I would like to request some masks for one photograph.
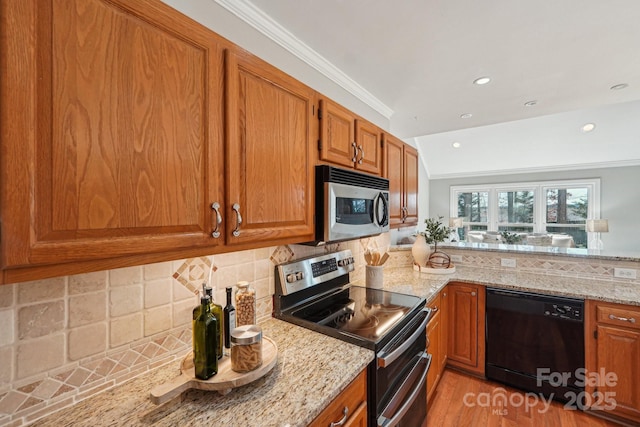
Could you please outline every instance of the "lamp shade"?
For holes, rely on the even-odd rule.
[[[606,219],[592,219],[590,220],[586,220],[586,231],[589,232],[608,232],[608,220]]]
[[[454,228],[459,228],[463,226],[463,218],[458,217],[454,217],[449,219],[449,227]]]

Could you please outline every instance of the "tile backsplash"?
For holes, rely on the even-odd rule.
[[[298,245],[271,247],[77,275],[0,286],[0,426],[17,426],[24,425],[181,357],[191,348],[191,325],[192,309],[198,302],[197,293],[203,282],[211,282],[215,290],[214,300],[223,305],[226,301],[225,288],[243,280],[250,281],[257,294],[258,321],[270,317],[275,283],[274,265],[294,259],[349,248],[357,259],[362,260],[364,251],[368,246],[385,250],[389,245],[389,238],[387,234],[377,237],[318,247]],[[357,278],[365,273],[362,261],[351,278]]]

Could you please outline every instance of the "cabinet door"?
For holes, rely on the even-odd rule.
[[[615,381],[609,380],[607,376],[601,375],[595,389],[605,398],[600,404],[604,406],[609,403],[608,398],[614,400],[616,406],[613,412],[626,417],[640,421],[640,331],[609,326],[597,325],[597,342],[596,346],[597,368],[596,372],[613,373],[617,377]]]
[[[404,143],[398,139],[390,135],[385,135],[384,144],[383,176],[389,179],[389,215],[391,228],[402,226],[404,218],[404,204],[403,202],[404,194],[403,185],[404,187],[403,158],[403,149]]]
[[[440,305],[440,311],[441,321],[440,319],[442,333],[441,334],[441,354],[440,352],[441,360],[441,371],[443,371],[446,366],[448,355],[449,329],[449,291],[447,285],[440,293],[441,302]]]
[[[329,162],[351,168],[353,168],[357,158],[358,154],[357,146],[355,138],[355,117],[349,110],[327,99],[322,99],[320,103],[321,116],[320,123],[320,142],[321,146],[320,153],[320,160]]]
[[[595,410],[603,410],[636,422],[640,422],[640,344],[640,307],[590,300],[586,300],[585,305],[585,362],[589,380],[586,385],[585,390],[592,398],[585,402]],[[596,391],[600,394],[594,395]]]
[[[439,381],[441,373],[441,363],[442,341],[441,339],[442,333],[441,314],[438,310],[433,317],[429,321],[427,328],[427,337],[428,343],[427,352],[432,355],[432,364],[429,369],[427,377],[427,400],[430,399]]]
[[[212,226],[211,203],[221,200],[222,141],[222,76],[223,52],[214,33],[160,2],[105,0],[33,1],[3,1],[1,117],[2,125],[2,266],[7,267],[60,263],[217,245],[211,237]]]
[[[296,80],[248,53],[239,51],[227,53],[227,161],[226,165],[227,201],[226,211],[227,223],[227,244],[262,242],[298,242],[311,240],[313,236],[313,170],[311,134],[315,92]]]
[[[405,211],[404,226],[412,226],[418,224],[418,154],[416,149],[404,143],[403,158],[403,196]]]
[[[448,315],[449,329],[449,338],[447,359],[449,364],[479,374],[484,374],[484,286],[454,282],[448,285],[449,311]]]
[[[355,122],[355,132],[358,155],[355,164],[355,169],[377,175],[380,175],[382,171],[381,162],[382,161],[381,150],[382,145],[381,142],[382,135],[380,129],[371,123],[358,118]]]

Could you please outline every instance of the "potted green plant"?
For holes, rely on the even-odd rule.
[[[429,218],[425,220],[425,230],[422,234],[425,236],[426,243],[434,245],[434,252],[437,252],[437,244],[444,241],[451,233],[451,229],[442,223],[443,216],[439,216],[436,218]]]
[[[429,218],[425,220],[425,231],[419,234],[424,236],[426,243],[430,245],[433,244],[434,250],[429,256],[426,265],[427,268],[436,269],[449,269],[451,266],[451,260],[448,254],[438,250],[437,245],[449,237],[452,228],[445,226],[442,222],[443,216],[439,216],[436,218]]]

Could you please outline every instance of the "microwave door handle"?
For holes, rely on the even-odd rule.
[[[421,311],[428,313],[422,323],[417,329],[411,336],[411,337],[404,341],[403,344],[389,354],[385,354],[384,348],[381,352],[381,357],[377,357],[377,366],[383,368],[388,366],[392,363],[410,347],[418,338],[422,334],[426,334],[426,328],[427,324],[430,319],[431,315],[431,308],[425,308]]]
[[[383,193],[379,193],[377,197],[376,197],[374,210],[375,212],[375,217],[376,225],[381,226],[385,225],[387,218],[387,202],[384,197]],[[381,213],[380,209],[380,204],[382,203],[383,209]]]
[[[420,379],[417,384],[401,407],[393,414],[391,418],[386,418],[383,414],[378,418],[376,423],[378,427],[391,427],[399,425],[400,421],[406,414],[425,387],[426,380],[432,357],[425,352],[421,352],[420,359],[407,377],[407,379],[400,387],[396,395],[402,392],[407,387],[412,384],[407,380],[413,377],[414,372],[419,369],[420,365],[425,364],[426,366],[420,375]]]

